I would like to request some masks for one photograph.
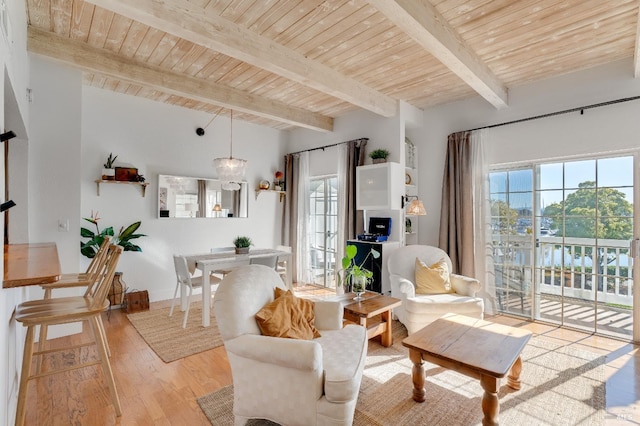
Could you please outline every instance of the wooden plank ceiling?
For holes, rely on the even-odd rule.
[[[508,88],[630,57],[637,52],[638,0],[206,0],[26,0],[29,26],[28,50],[83,69],[84,84],[224,116],[233,108],[235,118],[280,129],[303,127],[330,132],[334,118],[361,107],[384,116],[394,116],[399,99],[421,108],[480,95],[497,108],[508,108]],[[629,74],[640,73],[636,62]]]

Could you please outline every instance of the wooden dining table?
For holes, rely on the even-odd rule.
[[[238,266],[250,264],[251,259],[263,257],[278,256],[278,260],[286,260],[286,287],[292,290],[291,260],[291,253],[286,251],[274,249],[251,249],[248,254],[237,254],[233,251],[218,252],[185,256],[190,270],[194,267],[201,270],[203,277],[209,277],[212,271],[230,269]],[[210,280],[203,278],[203,286],[202,293],[203,301],[202,320],[204,328],[210,326],[211,286]],[[185,311],[187,300],[185,286],[181,286],[181,309]]]
[[[52,283],[58,281],[61,275],[61,270],[56,243],[51,242],[45,243],[11,244],[4,245],[4,265],[3,288],[9,288]]]

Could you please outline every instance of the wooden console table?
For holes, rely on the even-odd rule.
[[[4,271],[3,288],[8,288],[57,282],[61,275],[61,271],[56,244],[54,243],[37,243],[35,244],[10,244],[4,246]]]

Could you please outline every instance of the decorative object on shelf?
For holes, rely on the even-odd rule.
[[[411,233],[412,231],[412,223],[411,219],[407,217],[406,219],[405,217],[405,232],[407,233]]]
[[[247,254],[249,251],[249,249],[252,244],[252,242],[250,238],[245,236],[237,236],[233,241],[233,242],[235,249],[235,253],[238,254]]]
[[[415,168],[415,146],[412,142],[408,137],[405,137],[405,166],[411,168]]]
[[[138,182],[138,169],[131,167],[115,167],[115,181]]]
[[[406,214],[410,215],[419,216],[426,215],[426,210],[423,205],[422,201],[419,200],[417,196],[413,195],[406,195],[402,197],[402,208],[404,208],[406,203],[411,200],[406,210]]]
[[[269,189],[271,185],[269,181],[265,180],[261,180],[259,184],[259,189],[263,190],[267,190]]]
[[[358,301],[362,299],[362,294],[366,291],[366,286],[373,276],[373,272],[363,267],[369,257],[372,256],[376,259],[380,257],[380,253],[372,247],[367,255],[359,265],[354,260],[357,254],[357,246],[353,245],[347,245],[345,249],[345,255],[341,261],[343,270],[337,272],[337,285],[342,285],[345,293],[353,291],[357,296],[353,299]],[[342,272],[343,276],[339,273]]]
[[[136,222],[125,228],[121,227],[117,237],[112,227],[108,227],[100,231],[98,223],[99,219],[97,210],[94,214],[92,210],[90,218],[82,218],[96,226],[96,233],[86,228],[81,227],[80,234],[82,238],[90,238],[85,242],[80,241],[81,253],[88,258],[93,258],[104,240],[107,236],[112,237],[112,243],[123,247],[124,251],[134,251],[141,252],[142,249],[130,241],[147,235],[143,234],[136,234],[135,231],[141,226],[141,221]]]
[[[240,190],[240,185],[245,175],[247,164],[247,160],[240,159],[232,157],[233,133],[233,110],[230,110],[230,154],[229,158],[217,158],[213,160],[218,175],[218,179],[222,181],[222,188],[226,190]]]
[[[383,163],[385,163],[387,158],[389,155],[389,151],[385,149],[377,149],[369,153],[369,156],[374,164]]]
[[[274,190],[276,191],[280,191],[284,190],[284,183],[283,179],[285,174],[281,171],[276,171],[274,174],[275,179],[273,184],[274,186]]]
[[[409,173],[405,173],[405,183],[406,185],[410,185],[412,182],[412,178],[410,174]]]
[[[115,180],[115,174],[116,172],[114,168],[114,163],[118,156],[114,156],[111,152],[103,166],[102,173],[102,179],[105,180]]]

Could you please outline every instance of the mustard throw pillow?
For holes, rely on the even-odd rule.
[[[313,311],[313,302],[296,298],[292,292],[283,290],[276,288],[275,293],[276,297],[274,301],[267,304],[255,315],[258,327],[263,335],[275,337],[310,340],[316,337],[320,337],[320,334],[313,324],[315,317]],[[311,312],[311,321],[309,319]]]
[[[290,290],[284,290],[280,288],[276,287],[275,290],[275,297],[276,299],[284,295],[291,295],[297,303],[298,307],[301,311],[305,319],[310,326],[314,333],[314,338],[321,337],[321,335],[315,327],[315,303],[310,300],[301,298],[297,298]]]
[[[449,269],[446,260],[442,259],[430,266],[428,266],[423,262],[416,258],[415,263],[415,278],[416,294],[440,294],[452,292],[449,273]]]

